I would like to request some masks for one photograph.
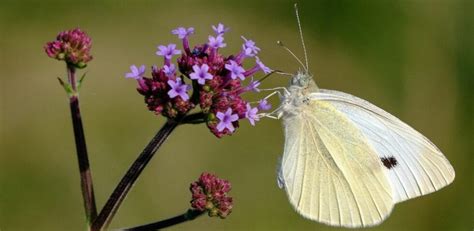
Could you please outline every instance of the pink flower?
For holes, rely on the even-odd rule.
[[[84,32],[81,29],[77,28],[76,29],[70,30],[65,31],[58,34],[55,41],[48,42],[44,48],[46,53],[49,57],[54,58],[58,60],[63,60],[70,65],[80,68],[84,68],[87,64],[92,58],[90,51],[92,44],[92,39]]]
[[[233,198],[226,194],[231,190],[231,184],[226,180],[221,179],[214,175],[209,173],[202,173],[198,180],[194,182],[190,185],[190,190],[192,194],[191,207],[199,211],[207,211],[209,216],[214,217],[218,216],[221,218],[225,218],[231,213],[233,206]]]

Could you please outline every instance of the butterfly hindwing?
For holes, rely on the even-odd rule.
[[[315,100],[299,107],[300,113],[284,117],[285,139],[285,148],[281,168],[281,173],[284,183],[284,187],[293,206],[301,215],[307,218],[331,225],[350,227],[372,226],[381,223],[390,213],[393,206],[392,192],[388,177],[384,173],[384,168],[379,158],[356,126],[342,113],[329,103]]]

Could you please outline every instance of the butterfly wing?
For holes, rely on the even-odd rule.
[[[436,191],[451,183],[454,179],[455,173],[453,168],[438,148],[424,136],[397,118],[368,102],[356,97],[342,92],[327,90],[320,90],[319,92],[311,94],[311,100],[328,102],[347,117],[361,132],[371,147],[377,154],[385,166],[384,170],[391,183],[394,197],[396,203]]]
[[[342,113],[329,103],[324,101],[312,101],[298,107],[299,113],[283,117],[283,121],[285,133],[285,148],[279,172],[279,177],[295,210],[306,218],[334,226],[357,227],[376,225],[383,221],[390,213],[393,207],[392,193],[390,184],[379,158],[356,126]]]

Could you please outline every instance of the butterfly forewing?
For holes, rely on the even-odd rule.
[[[323,101],[331,104],[339,112],[344,114],[358,130],[362,133],[364,138],[380,159],[384,165],[385,174],[388,176],[393,189],[394,201],[399,202],[433,192],[451,183],[454,179],[455,173],[451,165],[438,148],[431,142],[421,134],[395,117],[366,101],[348,94],[336,91],[324,90],[320,90],[319,92],[311,94],[311,99],[315,101]]]
[[[393,206],[392,191],[390,184],[379,158],[358,128],[342,113],[329,103],[315,100],[298,107],[300,113],[284,116],[285,138],[285,147],[281,169],[284,186],[291,203],[300,214],[307,218],[335,226],[358,227],[376,225],[385,219],[389,214]]]

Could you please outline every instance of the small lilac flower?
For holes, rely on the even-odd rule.
[[[255,59],[256,57],[256,62],[257,64],[264,73],[267,74],[271,73],[272,71],[269,67],[265,66],[260,60],[259,57],[256,56]]]
[[[251,57],[256,56],[260,50],[255,44],[255,42],[251,40],[248,40],[243,36],[240,37],[246,42],[242,45],[243,50],[245,55]]]
[[[233,198],[226,194],[231,190],[231,184],[226,180],[221,179],[214,175],[209,173],[202,173],[198,180],[194,182],[190,185],[190,190],[192,194],[191,206],[192,208],[202,212],[207,211],[209,216],[214,217],[218,216],[221,218],[225,218],[231,213],[233,205]]]
[[[216,34],[217,35],[222,35],[230,29],[228,28],[227,28],[221,23],[220,22],[217,26],[217,27],[213,25],[212,27],[214,31]]]
[[[125,77],[127,78],[140,79],[144,75],[145,71],[145,65],[141,65],[138,69],[136,65],[131,65],[130,68],[131,72],[127,73],[126,73]]]
[[[272,106],[271,105],[266,99],[261,99],[258,104],[258,109],[261,110],[267,111],[265,110],[270,110]]]
[[[166,58],[164,59],[170,60],[174,54],[175,55],[181,54],[181,52],[182,51],[174,49],[176,48],[176,44],[169,44],[168,46],[164,46],[162,45],[158,46],[158,51],[155,53],[159,56],[163,56]]]
[[[192,27],[187,28],[181,27],[175,28],[177,29],[172,30],[172,34],[177,35],[179,39],[183,39],[192,34],[194,34],[194,28]]]
[[[217,49],[218,48],[222,48],[226,46],[226,43],[222,42],[224,41],[224,37],[221,35],[217,35],[216,37],[212,36],[209,36],[208,38],[209,40],[208,45],[213,48]]]
[[[253,108],[251,107],[250,103],[247,103],[246,108],[247,110],[245,114],[245,117],[248,119],[252,126],[255,126],[255,121],[259,121],[259,118],[257,114],[258,113],[258,109],[257,107]]]
[[[174,64],[169,64],[171,65],[164,65],[163,70],[163,71],[166,75],[167,76],[172,76],[176,73],[176,69]]]
[[[256,80],[254,81],[252,76],[252,78],[248,86],[246,88],[245,86],[245,91],[261,92],[260,91],[260,89],[258,89],[258,86],[261,84],[260,81]]]
[[[242,80],[246,79],[244,78],[246,77],[242,74],[245,72],[245,69],[240,65],[236,62],[232,60],[230,60],[230,64],[225,64],[225,68],[230,71],[231,75],[231,78],[234,79],[238,78]]]
[[[186,91],[190,89],[190,86],[186,85],[187,84],[182,83],[181,78],[177,78],[176,81],[172,80],[168,80],[167,82],[168,84],[171,88],[172,89],[168,91],[168,94],[170,98],[176,98],[174,97],[179,96],[185,101],[186,101],[190,98],[189,97]]]
[[[216,117],[220,120],[217,126],[217,130],[220,132],[227,128],[230,132],[233,132],[235,129],[232,123],[233,122],[238,120],[239,118],[240,117],[236,114],[232,114],[232,109],[230,108],[229,107],[225,113],[219,112],[217,112]]]
[[[250,69],[246,71],[245,70],[244,76],[247,76],[245,77],[252,75],[261,70],[266,74],[268,74],[272,72],[272,70],[263,64],[260,60],[258,56],[255,56],[256,62],[255,66]]]
[[[209,67],[207,64],[202,64],[201,66],[195,65],[193,67],[194,72],[190,74],[190,78],[194,80],[197,80],[200,85],[204,85],[206,80],[209,79],[207,80],[213,79],[213,78],[212,74],[208,73]]]

